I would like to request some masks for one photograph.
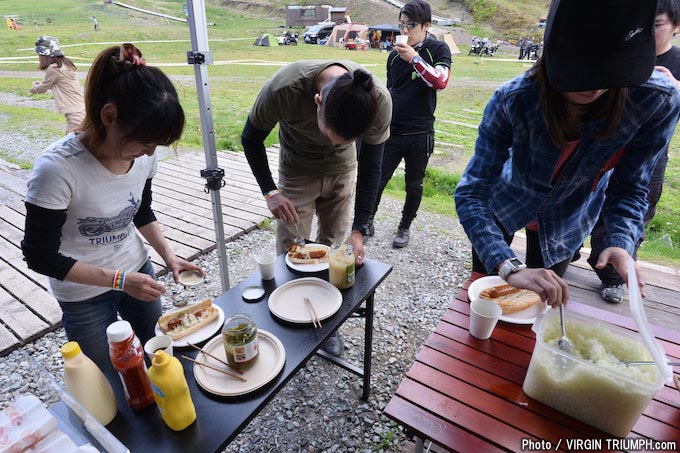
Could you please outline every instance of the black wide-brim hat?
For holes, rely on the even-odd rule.
[[[544,37],[544,55],[549,83],[557,90],[563,92],[575,92],[639,85],[649,79],[656,61],[654,26],[657,0],[552,0]]]

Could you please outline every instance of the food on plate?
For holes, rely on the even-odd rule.
[[[516,288],[506,284],[483,289],[479,295],[482,298],[492,300],[501,306],[504,315],[515,313],[526,309],[536,304],[541,302],[540,296],[533,291],[529,290]]]
[[[329,256],[329,247],[321,244],[309,244],[302,247],[294,243],[288,250],[288,254],[287,255],[290,262],[296,264],[316,264],[328,262]]]
[[[170,312],[160,317],[158,322],[161,330],[166,334],[176,340],[197,331],[203,327],[209,324],[218,317],[218,311],[212,304],[212,299],[207,299],[202,302],[190,305],[179,310]]]

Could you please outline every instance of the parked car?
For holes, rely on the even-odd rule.
[[[326,38],[331,34],[335,24],[320,24],[309,27],[304,34],[304,39],[305,43],[312,43],[314,44]]]

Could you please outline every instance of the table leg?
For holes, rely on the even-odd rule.
[[[370,385],[372,357],[372,340],[373,326],[374,304],[374,293],[371,293],[366,300],[365,327],[365,342],[364,346],[363,375],[363,390],[362,399],[367,400],[370,393]]]

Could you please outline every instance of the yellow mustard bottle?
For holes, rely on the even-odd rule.
[[[155,354],[152,360],[152,366],[147,370],[154,396],[164,422],[173,430],[180,431],[186,428],[196,420],[196,412],[184,374],[183,367],[177,358],[169,355],[160,349]]]

